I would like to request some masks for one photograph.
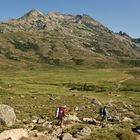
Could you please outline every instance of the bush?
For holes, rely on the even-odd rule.
[[[107,129],[98,129],[94,130],[94,131],[89,138],[85,139],[88,140],[136,140],[136,136],[131,130],[124,128],[126,129],[121,129],[123,128],[116,130],[117,129],[112,129],[112,130],[105,128]]]
[[[126,129],[124,130],[125,129],[120,129],[118,133],[117,134],[118,139],[121,140],[136,140],[137,139],[135,134],[131,131]]]
[[[88,140],[118,140],[113,130],[103,129],[98,129],[94,131],[89,138],[85,139]]]
[[[102,92],[110,90],[109,88],[105,87],[100,87],[92,84],[80,83],[79,84],[75,83],[66,83],[62,85],[69,87],[67,88],[70,88],[70,90],[86,91],[91,91]]]
[[[15,44],[14,45],[16,49],[20,49],[22,51],[27,51],[32,49],[37,50],[38,49],[38,45],[30,42],[25,42],[15,41],[11,43]]]
[[[83,59],[73,58],[72,59],[75,63],[77,65],[82,65],[84,61]]]

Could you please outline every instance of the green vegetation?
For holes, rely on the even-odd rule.
[[[121,129],[123,128],[115,130],[113,129],[114,130],[108,129],[99,129],[95,130],[91,136],[89,136],[91,137],[85,140],[137,140],[136,135],[129,129]]]
[[[75,63],[77,65],[82,65],[84,60],[83,59],[79,59],[73,58],[72,59]]]
[[[0,103],[10,105],[15,109],[18,119],[23,120],[27,118],[31,118],[35,116],[41,117],[46,116],[48,117],[50,121],[55,121],[55,111],[58,106],[66,104],[68,107],[70,113],[73,113],[76,106],[80,109],[77,112],[78,117],[81,119],[85,117],[92,117],[98,119],[99,106],[93,106],[91,103],[92,99],[98,99],[102,103],[109,103],[114,104],[109,110],[112,115],[118,112],[122,113],[121,110],[122,106],[124,106],[124,103],[132,106],[135,114],[140,115],[139,106],[140,99],[139,95],[140,73],[138,68],[128,69],[69,69],[54,67],[50,67],[45,70],[32,70],[14,71],[10,70],[4,71],[1,70],[0,81]],[[132,125],[128,124],[128,128],[124,126],[126,125],[120,124],[117,126],[113,126],[114,130],[106,129],[93,130],[93,134],[91,135],[89,139],[100,139],[102,138],[110,140],[114,139],[124,140],[135,139],[135,134],[131,130],[132,127],[139,125],[140,120],[135,120]],[[82,126],[81,125],[67,130],[74,135]],[[39,129],[40,132],[47,128],[40,126],[35,126],[35,129]],[[123,115],[132,118],[133,114],[127,114],[123,113]],[[18,126],[22,127],[22,120],[21,123],[14,126],[16,129]],[[7,128],[1,128],[1,132],[4,129],[9,129]]]
[[[33,43],[27,42],[22,42],[14,41],[14,43],[12,44],[14,44],[16,49],[19,49],[23,51],[27,51],[32,49],[37,50],[38,49],[38,45]]]

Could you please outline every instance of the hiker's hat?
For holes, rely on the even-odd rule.
[[[65,105],[62,107],[66,108],[68,106]]]

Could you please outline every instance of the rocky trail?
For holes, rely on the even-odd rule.
[[[93,133],[98,132],[98,130],[104,131],[105,130],[114,130],[118,129],[118,125],[122,123],[123,124],[124,123],[133,126],[133,128],[131,131],[135,132],[138,135],[140,135],[140,129],[139,125],[138,125],[134,127],[133,124],[136,120],[140,120],[140,115],[135,113],[134,111],[134,107],[131,105],[124,102],[119,110],[117,110],[114,115],[113,112],[115,107],[116,109],[116,104],[113,103],[109,104],[109,106],[108,110],[110,111],[108,117],[107,123],[105,128],[102,127],[102,122],[100,119],[90,118],[87,117],[79,118],[76,113],[79,108],[75,106],[75,111],[74,115],[70,114],[66,117],[65,118],[64,123],[64,127],[61,128],[61,127],[56,124],[57,120],[52,121],[51,122],[49,118],[45,116],[41,117],[33,116],[31,118],[27,118],[22,120],[18,120],[15,113],[13,108],[7,105],[1,104],[0,105],[0,122],[1,126],[0,127],[7,126],[7,129],[1,131],[0,136],[0,140],[85,140],[85,139],[90,137]],[[101,104],[98,100],[94,98],[94,99],[91,100],[91,105],[95,107],[99,108]],[[128,77],[127,79],[120,81],[120,83],[121,83],[129,79]],[[137,136],[137,139],[139,140],[139,136]]]

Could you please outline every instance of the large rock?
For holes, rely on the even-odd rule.
[[[108,118],[108,122],[109,121],[112,123],[119,123],[120,121],[120,117],[118,116],[111,116]]]
[[[74,136],[79,139],[84,139],[84,137],[89,136],[91,133],[91,129],[90,128],[86,126],[86,127],[83,128]]]
[[[83,118],[83,122],[84,122],[95,125],[98,123],[96,119],[92,118]]]
[[[81,131],[77,134],[83,136],[87,136],[91,134],[91,129],[90,128],[86,126],[87,127],[85,127],[81,130],[79,130]]]
[[[62,137],[62,140],[73,140],[73,138],[71,134],[69,133],[64,133]]]
[[[8,130],[1,133],[0,134],[0,140],[8,140],[9,139],[14,140],[18,140],[22,138],[23,137],[28,137],[28,134],[27,130],[23,129],[11,129],[13,130]]]
[[[11,126],[15,123],[16,117],[15,113],[13,108],[7,105],[1,104],[0,105],[0,124],[2,125]]]
[[[134,121],[130,118],[126,117],[124,117],[122,121],[125,122],[132,123]]]
[[[68,115],[67,118],[66,116],[64,120],[66,121],[70,121],[81,122],[81,121],[77,116],[73,115]]]
[[[101,102],[98,100],[94,98],[91,100],[91,104],[96,105],[101,105]]]

